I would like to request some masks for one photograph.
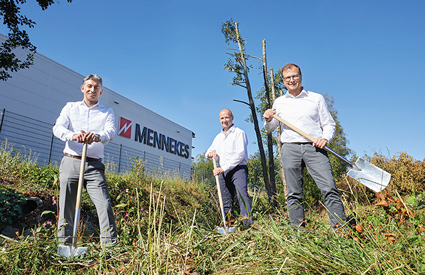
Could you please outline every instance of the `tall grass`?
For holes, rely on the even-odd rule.
[[[381,194],[376,201],[367,192],[363,193],[360,188],[348,188],[344,193],[343,200],[347,212],[354,222],[346,227],[333,230],[324,211],[308,207],[306,218],[307,225],[304,231],[294,230],[290,225],[284,204],[280,200],[275,211],[268,211],[264,194],[256,194],[254,210],[255,223],[253,227],[225,235],[215,233],[215,227],[222,225],[214,186],[193,180],[189,182],[176,178],[146,178],[141,172],[141,163],[131,173],[123,175],[107,174],[119,232],[119,241],[116,247],[107,250],[99,246],[99,240],[93,232],[80,229],[81,246],[88,246],[88,252],[77,258],[67,259],[56,255],[57,245],[54,226],[37,225],[30,235],[12,239],[0,237],[2,249],[0,253],[0,273],[5,274],[425,274],[425,223],[424,203],[415,199],[413,205],[409,197],[396,196]],[[83,210],[86,216],[94,215],[95,211],[89,199],[85,197]]]

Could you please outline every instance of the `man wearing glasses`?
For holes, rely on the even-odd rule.
[[[287,202],[290,222],[293,227],[304,226],[303,183],[302,173],[305,166],[313,178],[321,193],[333,228],[340,227],[345,223],[346,217],[341,199],[333,178],[332,169],[326,152],[323,148],[332,140],[335,130],[335,123],[328,109],[323,95],[304,90],[302,83],[302,76],[300,67],[291,63],[282,68],[284,84],[288,91],[286,94],[276,99],[271,109],[266,110],[263,116],[266,121],[264,125],[267,131],[272,131],[277,128],[279,123],[272,115],[277,115],[316,139],[313,143],[289,128],[283,125],[281,137],[282,147],[282,158],[283,168],[287,185]]]

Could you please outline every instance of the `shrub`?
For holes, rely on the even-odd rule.
[[[27,151],[23,148],[19,150],[15,148],[6,141],[0,144],[0,181],[6,181],[17,182],[21,180],[23,173],[29,169],[27,168],[36,166],[36,159],[31,150]],[[21,153],[25,151],[25,154]]]
[[[25,201],[24,197],[23,197],[22,193],[16,192],[14,188],[7,186],[3,182],[0,186],[0,229],[2,229],[8,225],[13,223],[20,214],[22,214],[22,210],[21,206]]]
[[[400,194],[404,194],[421,193],[425,191],[425,161],[419,161],[414,159],[406,153],[400,153],[390,158],[385,157],[376,153],[369,161],[373,164],[383,169],[391,174],[391,179],[390,183],[388,187],[389,190],[397,190]]]
[[[26,181],[27,182],[31,182],[39,184],[39,185],[45,189],[51,189],[54,187],[55,181],[59,172],[57,167],[54,167],[50,165],[48,166],[38,166],[34,165],[34,166],[27,167],[23,173],[22,174],[22,179]]]

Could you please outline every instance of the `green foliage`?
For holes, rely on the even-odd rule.
[[[242,59],[241,53],[239,49],[235,49],[235,51],[231,53],[227,53],[231,56],[228,61],[224,66],[225,71],[236,73],[232,81],[232,85],[239,85],[245,88],[246,81],[249,81],[245,79],[244,68],[244,63]],[[238,45],[238,39],[236,26],[236,22],[232,19],[225,21],[222,25],[221,31],[225,37],[225,41],[228,45],[231,42]],[[245,52],[245,39],[239,36],[239,44],[240,42],[242,52]],[[246,66],[247,74],[252,66]],[[244,55],[245,61],[249,59],[249,56]]]
[[[36,47],[31,43],[27,31],[20,29],[23,27],[33,28],[36,23],[32,20],[21,14],[21,9],[20,5],[26,3],[26,0],[11,1],[9,0],[0,0],[0,16],[3,20],[3,24],[9,29],[8,37],[6,41],[1,44],[0,51],[0,80],[6,80],[11,77],[10,72],[15,72],[21,69],[27,68],[33,64],[34,55],[36,51]],[[13,51],[17,48],[21,48],[29,50],[25,60],[20,60]],[[44,10],[46,9],[56,1],[52,0],[36,0],[39,6]],[[67,0],[68,2],[72,2],[72,0]]]
[[[196,158],[196,160],[192,162],[192,179],[195,181],[200,182],[204,182],[209,185],[214,185],[216,184],[214,175],[213,174],[213,161],[208,159],[203,155],[205,154],[199,154]]]
[[[23,147],[22,150],[17,150],[6,141],[0,145],[0,181],[7,181],[16,183],[27,182],[35,182],[43,189],[48,189],[52,188],[56,180],[58,173],[58,168],[51,165],[47,166],[37,166],[37,157],[33,155],[31,150],[27,151]]]
[[[0,274],[7,274],[243,274],[422,274],[425,270],[425,193],[417,193],[408,196],[400,203],[395,199],[402,200],[397,196],[387,196],[388,207],[376,206],[370,203],[358,204],[359,198],[344,202],[347,214],[355,217],[356,223],[337,230],[330,229],[327,214],[308,209],[306,215],[307,225],[305,231],[297,231],[292,228],[280,197],[278,205],[273,213],[268,213],[259,200],[267,201],[265,192],[258,188],[253,200],[254,227],[224,235],[214,232],[214,227],[222,225],[215,188],[204,181],[163,178],[147,178],[140,171],[143,166],[137,162],[131,173],[119,175],[108,172],[107,177],[118,227],[119,241],[116,247],[104,251],[98,244],[98,240],[85,230],[79,232],[80,246],[88,247],[88,252],[77,259],[66,259],[57,255],[56,231],[54,223],[44,223],[35,228],[30,235],[12,240],[0,236],[0,247],[4,252],[0,253]],[[83,207],[83,216],[95,215],[95,209]],[[50,186],[34,182],[35,188],[46,188],[49,192],[54,193]],[[365,195],[359,192],[343,198]],[[9,195],[17,200],[20,194]],[[87,197],[83,204],[92,204]],[[203,161],[205,165],[212,162]]]
[[[222,26],[221,31],[225,37],[225,42],[228,44],[230,44],[230,42],[237,44],[238,42],[236,28],[235,23],[233,20],[233,18],[222,23]],[[245,39],[240,39],[240,42],[243,48],[244,48]]]
[[[262,188],[264,187],[263,172],[261,165],[261,160],[259,152],[258,151],[251,155],[249,156],[248,165],[247,163],[248,169],[248,186],[249,186],[253,189]],[[276,185],[282,184],[281,175],[280,177],[281,170],[279,164],[276,168],[276,163],[279,163],[278,156],[275,156],[274,160],[275,164],[275,175]],[[266,157],[268,160],[267,151],[266,153]]]
[[[0,181],[8,181],[17,182],[21,180],[23,173],[32,167],[34,167],[36,162],[36,158],[32,155],[30,150],[27,154],[23,154],[20,150],[17,150],[11,145],[6,141],[0,144]],[[25,148],[21,151],[25,152]]]
[[[281,69],[279,70],[274,75],[274,84],[275,98],[277,98],[286,93],[286,88],[283,82],[283,78],[281,73]],[[265,87],[263,86],[261,90],[258,91],[256,96],[255,98],[259,100],[256,110],[260,117],[263,117],[264,112],[268,109],[266,105],[266,98]],[[273,98],[271,94],[272,93],[272,89],[270,86],[270,102],[273,103]],[[252,123],[252,116],[250,116],[249,119]],[[271,84],[271,82],[269,79],[269,83]]]
[[[258,151],[253,155],[249,156],[248,165],[247,163],[248,171],[248,186],[253,189],[257,189],[265,186],[264,184],[263,175],[263,171],[262,169],[260,155]]]
[[[28,182],[36,182],[44,189],[52,189],[54,186],[56,182],[59,169],[50,165],[48,166],[39,166],[35,165],[31,167],[30,167],[23,172],[22,175],[23,180],[27,181]]]
[[[114,174],[107,174],[107,179],[118,225],[127,238],[134,238],[140,234],[144,235],[150,231],[148,229],[152,222],[158,223],[158,220],[153,221],[148,217],[153,206],[151,200],[153,195],[155,200],[164,199],[162,209],[168,214],[163,217],[163,222],[167,224],[178,224],[181,216],[192,216],[196,210],[197,214],[197,220],[202,221],[205,226],[212,227],[211,221],[218,221],[219,215],[211,216],[210,210],[214,208],[211,200],[210,195],[215,193],[215,185],[210,185],[207,181],[203,182],[193,181],[188,182],[184,179],[167,177],[149,178],[142,174],[143,166],[140,162],[128,173],[120,175]]]
[[[334,101],[332,97],[325,94],[324,96],[329,110],[336,124],[335,132],[332,141],[328,144],[329,148],[330,148],[342,156],[346,158],[352,154],[352,151],[348,147],[349,142],[344,131],[342,126],[338,118],[338,113],[334,106]],[[342,161],[335,156],[329,153],[329,156],[332,167],[334,178],[338,179],[344,175],[345,175],[347,167],[346,163]]]
[[[388,185],[389,190],[397,190],[401,194],[410,194],[421,193],[425,191],[425,161],[414,160],[411,156],[404,152],[396,155],[390,158],[384,156],[376,153],[372,157],[368,158],[371,164],[375,165],[383,169],[391,174],[391,180],[389,186]]]
[[[7,186],[2,182],[0,185],[0,230],[4,228],[6,225],[11,224],[15,221],[20,214],[22,214],[22,210],[21,205],[25,202],[25,198],[23,196],[21,192],[16,192],[14,188]]]

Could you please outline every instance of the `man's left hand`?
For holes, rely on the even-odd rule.
[[[100,140],[99,136],[91,132],[86,132],[82,130],[81,129],[81,134],[79,136],[76,140],[81,143],[86,143],[90,145],[91,144],[94,142],[99,142]]]
[[[317,138],[313,144],[313,146],[317,147],[321,149],[322,149],[327,145],[328,141],[327,139],[319,138]]]
[[[224,172],[224,170],[220,167],[213,169],[213,173],[215,177],[216,176],[220,174],[223,174]]]

